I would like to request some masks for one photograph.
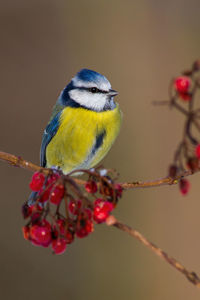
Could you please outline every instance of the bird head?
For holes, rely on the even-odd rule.
[[[68,101],[74,101],[78,105],[91,110],[98,111],[110,110],[115,109],[116,105],[114,101],[114,97],[118,94],[115,90],[112,90],[110,83],[106,77],[94,71],[87,69],[83,69],[77,73],[75,77],[71,80],[70,84],[64,89],[61,95],[62,100],[66,100],[66,106]]]

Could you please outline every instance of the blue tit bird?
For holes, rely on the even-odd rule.
[[[87,69],[81,69],[71,81],[64,89],[61,93],[53,109],[52,116],[44,132],[41,146],[40,157],[40,163],[42,167],[50,168],[55,167],[61,170],[65,174],[78,169],[88,169],[93,167],[99,163],[107,153],[118,135],[120,128],[122,116],[119,106],[113,99],[118,93],[111,88],[111,84],[106,77],[94,71]]]

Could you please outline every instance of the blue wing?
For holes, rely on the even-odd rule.
[[[54,117],[48,124],[45,130],[44,131],[40,152],[40,165],[43,167],[47,166],[46,165],[46,148],[49,143],[51,140],[55,135],[56,134],[59,127],[59,120],[61,113],[62,112],[58,112]]]
[[[46,148],[49,143],[54,136],[56,134],[59,127],[59,120],[61,112],[61,111],[57,113],[48,124],[45,130],[44,131],[40,152],[40,165],[43,167],[47,166],[46,165]],[[34,204],[38,194],[38,192],[32,192],[29,197],[27,202],[29,206],[33,205]]]

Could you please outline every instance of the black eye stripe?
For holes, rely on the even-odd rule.
[[[94,87],[90,88],[84,87],[73,87],[73,89],[84,90],[88,91],[92,93],[95,93],[108,94],[108,91],[97,89],[99,88]],[[95,89],[95,91],[92,91],[92,89]]]
[[[101,90],[95,87],[92,87],[87,89],[92,93],[99,93],[106,94],[107,92],[108,91]]]

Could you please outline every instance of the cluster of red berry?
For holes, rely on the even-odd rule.
[[[178,77],[174,79],[171,87],[170,94],[171,99],[169,100],[170,106],[174,107],[184,114],[186,118],[185,122],[183,138],[178,147],[175,153],[174,159],[174,163],[170,166],[169,171],[169,175],[173,178],[183,173],[188,169],[192,172],[199,170],[200,166],[200,139],[193,135],[195,130],[200,134],[200,124],[199,120],[200,116],[200,109],[195,106],[196,95],[198,90],[200,89],[200,78],[199,74],[200,68],[200,61],[195,61],[191,69],[183,72],[183,76]],[[179,180],[179,187],[182,194],[185,195],[187,194],[190,188],[190,183],[187,179],[183,178]],[[178,101],[180,100],[186,104],[180,106],[181,102]]]
[[[96,170],[93,172],[87,171],[89,178],[82,190],[71,177],[58,172],[54,172],[46,176],[41,172],[35,172],[29,185],[33,192],[32,195],[31,203],[27,202],[22,206],[22,213],[24,218],[28,219],[28,223],[23,227],[23,232],[24,238],[28,240],[34,245],[45,247],[49,247],[51,244],[52,249],[55,254],[63,254],[68,244],[72,243],[75,237],[82,238],[88,236],[94,229],[94,222],[99,224],[105,222],[108,217],[116,205],[118,198],[122,196],[122,189],[120,185],[114,183],[110,177],[106,176],[102,176]],[[65,214],[62,213],[64,209]],[[64,208],[62,206],[63,202]]]

